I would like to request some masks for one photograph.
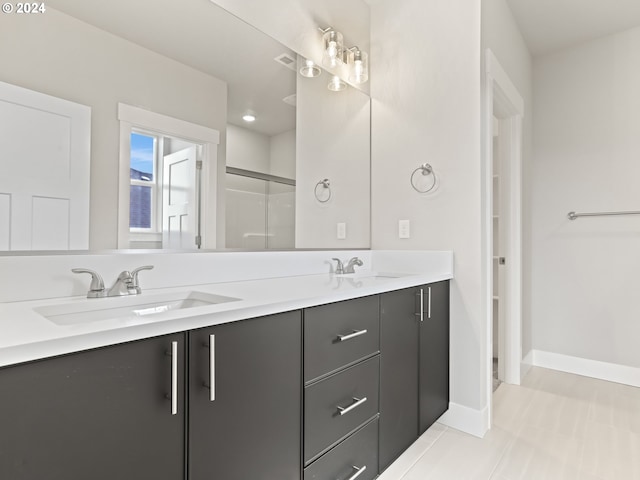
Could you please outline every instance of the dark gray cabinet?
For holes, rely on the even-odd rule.
[[[373,478],[396,458],[449,407],[449,281],[236,322],[82,352],[0,369],[0,479],[23,480],[100,480],[150,478],[157,480],[297,480],[322,479]]]
[[[329,480],[354,478],[373,479],[378,473],[377,422],[379,415],[379,387],[380,363],[379,296],[375,295],[309,308],[304,310],[304,448],[304,479]]]
[[[378,420],[374,419],[308,467],[304,470],[304,480],[345,480],[357,478],[359,480],[371,480],[377,477],[378,473],[377,466]]]
[[[449,311],[449,281],[442,281],[422,287],[422,292],[426,299],[423,303],[423,315],[420,323],[419,372],[419,434],[421,434],[435,422],[448,408],[449,400],[449,346],[450,342]]]
[[[146,478],[173,480],[184,478],[184,366],[184,334],[175,334],[88,351],[0,369],[0,422],[2,433],[0,437],[0,478],[15,480],[62,480],[81,479],[104,480]],[[172,411],[172,376],[177,373],[175,378],[176,410]],[[177,358],[171,355],[173,342],[177,348]],[[172,369],[175,361],[177,370]]]
[[[419,287],[385,293],[380,296],[380,316],[381,320],[380,347],[381,352],[379,446],[380,471],[384,470],[395,459],[447,410],[449,401],[449,281],[443,281]]]
[[[307,384],[379,352],[379,303],[378,296],[370,296],[304,309],[305,334],[304,339],[304,379]]]
[[[0,424],[0,478],[15,480],[60,480],[81,479],[102,480],[151,478],[155,480],[212,479],[299,480],[301,475],[301,398],[302,392],[301,349],[302,336],[301,311],[296,311],[262,318],[235,322],[211,328],[128,343],[0,369]],[[215,398],[211,400],[211,381],[213,377]]]
[[[293,480],[301,478],[301,403],[302,387],[301,356],[302,327],[300,310],[256,319],[235,322],[190,332],[189,346],[190,368],[188,448],[190,480],[218,479],[223,480]]]
[[[379,423],[380,443],[379,459],[381,472],[418,438],[418,374],[419,320],[416,316],[416,296],[420,292],[414,288],[410,288],[381,294],[380,299],[380,347],[381,351],[380,368],[380,419]]]
[[[305,423],[305,442],[304,453],[305,463],[309,463],[325,451],[338,443],[361,425],[378,414],[379,357],[376,356],[305,388],[305,411],[304,415]]]

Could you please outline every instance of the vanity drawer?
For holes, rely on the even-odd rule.
[[[378,413],[379,409],[378,395],[379,375],[379,356],[376,356],[305,388],[304,435],[304,451],[305,465],[324,451],[331,447]]]
[[[378,352],[379,348],[379,296],[371,296],[304,309],[304,380],[308,382]]]
[[[346,480],[352,478],[356,475],[358,480],[373,480],[377,475],[378,458],[377,454],[378,448],[378,420],[375,419],[346,440],[304,469],[304,480]]]

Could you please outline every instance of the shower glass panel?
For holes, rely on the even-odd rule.
[[[252,172],[245,172],[241,174],[233,173],[226,173],[226,248],[255,249],[286,249],[295,247],[295,185],[280,182],[251,176]]]

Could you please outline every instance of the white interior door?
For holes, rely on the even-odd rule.
[[[163,160],[163,208],[162,212],[163,222],[163,248],[178,249],[198,249],[196,238],[198,234],[198,212],[196,172],[197,162],[197,148],[193,146],[165,156]]]
[[[89,248],[90,139],[91,125],[91,111],[89,107],[16,86],[0,82],[0,250],[80,250]]]

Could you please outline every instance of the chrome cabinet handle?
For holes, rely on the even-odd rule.
[[[210,371],[210,401],[215,401],[215,366],[215,335],[211,334],[209,337],[210,353],[209,363]]]
[[[367,329],[362,329],[364,330],[353,330],[353,332],[349,334],[343,335],[337,335],[338,341],[340,342],[344,341],[363,335],[367,333]]]
[[[430,320],[431,316],[431,287],[428,287],[428,308],[427,306],[428,313],[428,317]]]
[[[363,473],[366,469],[367,468],[366,465],[361,467],[354,466],[351,467],[356,470],[356,472],[346,480],[354,480]]]
[[[346,414],[365,403],[367,401],[367,397],[362,397],[364,398],[360,399],[353,397],[354,403],[347,407],[336,406],[341,416]]]
[[[171,347],[171,355],[172,359],[171,372],[171,414],[175,416],[178,412],[178,342],[173,340]]]
[[[419,317],[421,322],[425,321],[424,320],[424,289],[420,288],[418,293],[415,295],[419,296],[420,300],[420,305],[419,312],[415,314],[415,315]]]

